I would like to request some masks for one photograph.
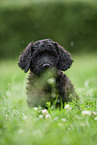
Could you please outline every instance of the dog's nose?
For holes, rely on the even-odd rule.
[[[50,67],[50,64],[43,64],[43,68],[47,68]]]

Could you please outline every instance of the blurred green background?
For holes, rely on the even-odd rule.
[[[15,0],[17,1],[11,0],[0,0],[0,58],[16,58],[20,53],[26,46],[31,40],[35,41],[39,39],[50,38],[59,43],[66,48],[66,50],[70,51],[70,52],[79,54],[81,52],[97,52],[97,4],[96,0],[48,0]]]

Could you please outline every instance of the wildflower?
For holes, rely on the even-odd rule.
[[[89,121],[85,121],[87,122],[83,122],[80,124],[82,127],[86,127],[90,126],[90,125]]]
[[[23,117],[24,120],[27,120],[28,118],[27,114],[26,116],[25,114]]]
[[[34,107],[34,110],[37,111],[39,109],[36,107]]]
[[[6,119],[8,119],[8,115],[6,113],[5,117],[6,115]]]
[[[81,114],[83,115],[87,115],[91,116],[91,111],[82,111]]]
[[[42,109],[42,113],[45,115],[49,113],[48,112],[45,108],[43,111]]]
[[[94,120],[97,120],[97,117],[95,117]]]
[[[51,118],[51,115],[47,114],[45,117],[45,119]]]
[[[94,112],[91,114],[96,115],[96,112],[92,111]]]
[[[66,118],[64,118],[60,119],[64,122],[66,122]]]
[[[6,106],[5,108],[4,106],[4,110],[7,110]]]
[[[70,130],[69,126],[68,128],[68,132]]]
[[[59,119],[58,115],[57,117],[54,118],[55,121]]]
[[[39,118],[43,118],[43,115],[39,115]]]
[[[68,103],[65,107],[65,109],[68,109],[70,107]]]
[[[20,134],[24,132],[24,130],[20,129],[18,132],[18,134]]]
[[[34,130],[32,133],[33,136],[40,136],[41,138],[42,135],[41,130]]]
[[[70,105],[68,103],[64,108],[69,111],[71,111],[72,107],[68,106]]]
[[[62,123],[58,123],[58,126],[63,127],[63,124]]]
[[[80,124],[82,125],[80,126],[85,127],[85,124],[83,123]]]

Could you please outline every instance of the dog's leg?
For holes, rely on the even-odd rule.
[[[63,106],[64,106],[65,101],[67,103],[72,101],[72,99],[77,99],[78,98],[76,94],[73,86],[71,82],[67,76],[60,71],[58,71],[58,76],[57,74],[56,82],[57,86],[56,86],[60,97],[62,98]]]

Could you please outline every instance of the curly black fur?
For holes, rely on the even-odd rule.
[[[35,87],[32,86],[34,86],[33,81],[34,78],[38,78],[35,80],[39,80],[39,78],[41,78],[42,73],[49,68],[55,68],[56,73],[54,76],[55,80],[56,84],[55,82],[56,89],[58,93],[62,100],[63,104],[65,103],[63,102],[70,102],[72,99],[72,97],[77,98],[77,96],[74,90],[74,88],[71,82],[66,75],[65,75],[61,72],[69,69],[73,61],[71,58],[70,53],[68,52],[61,46],[56,42],[55,42],[50,39],[43,39],[45,40],[40,40],[33,43],[32,41],[29,45],[28,43],[28,45],[22,54],[19,59],[19,67],[21,67],[26,73],[30,68],[30,74],[28,79],[27,94],[27,101],[29,106],[38,106],[39,104],[43,106],[46,104],[44,102],[42,105],[42,102],[45,97],[47,92],[45,91],[44,87],[40,89],[38,88],[37,87],[37,92],[38,96],[34,91]],[[47,97],[46,101],[50,101],[51,99],[50,94],[49,95],[49,97]],[[49,87],[47,87],[49,91],[50,92],[51,88],[50,90]],[[37,101],[34,100],[36,99]],[[46,84],[45,85],[46,87]],[[34,96],[36,97],[33,97]],[[36,103],[33,103],[34,102]]]

